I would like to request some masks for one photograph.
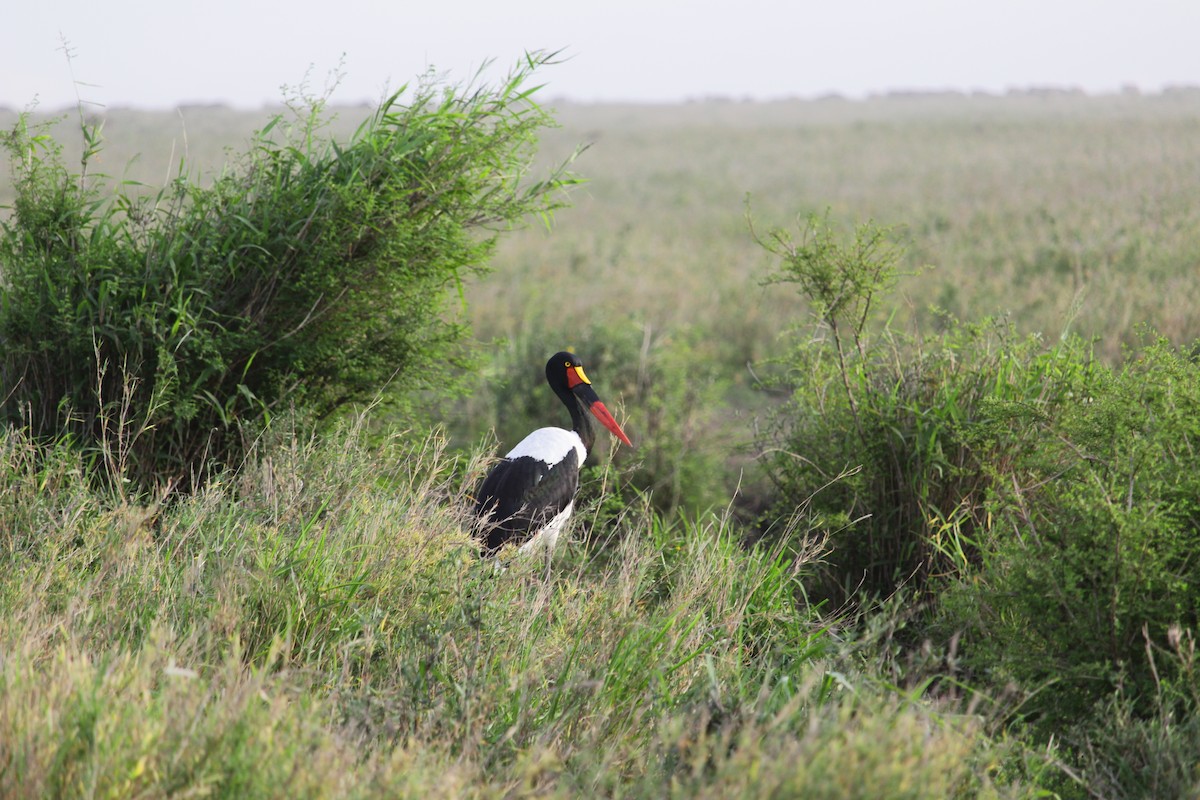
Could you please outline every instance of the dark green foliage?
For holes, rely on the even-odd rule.
[[[183,175],[153,197],[136,196],[66,170],[54,143],[21,123],[8,138],[18,193],[0,239],[0,341],[1,415],[47,438],[68,430],[103,455],[115,476],[143,485],[195,479],[209,464],[237,464],[255,427],[279,410],[298,406],[321,420],[388,387],[392,398],[404,398],[419,389],[444,390],[461,362],[461,327],[448,302],[465,277],[484,268],[496,231],[556,207],[559,190],[571,181],[559,169],[542,182],[525,180],[537,132],[552,121],[531,99],[528,77],[549,57],[537,55],[520,66],[501,87],[444,87],[423,83],[405,103],[401,93],[388,97],[345,143],[323,138],[320,99],[291,127],[279,116],[255,135],[251,148],[208,186],[193,184]],[[97,132],[84,127],[93,145],[83,161],[99,146]]]
[[[993,481],[987,505],[991,524],[979,539],[984,556],[977,568],[942,587],[931,635],[962,635],[962,664],[980,685],[1018,686],[1030,692],[1018,715],[1038,739],[1065,742],[1079,782],[1066,795],[1145,798],[1194,796],[1199,784],[1194,770],[1200,697],[1195,669],[1195,633],[1200,617],[1200,490],[1196,444],[1200,428],[1200,367],[1189,353],[1152,337],[1116,367],[1075,368],[1081,379],[1056,403],[1038,410],[1011,407],[1008,421],[995,427],[996,440],[1009,440],[1008,459],[990,458]]]
[[[1166,687],[1156,695],[1165,705],[1147,715],[1144,702],[1132,702],[1128,697],[1114,696],[1096,707],[1096,720],[1069,730],[1065,738],[1076,746],[1081,772],[1088,777],[1090,795],[1108,798],[1192,798],[1200,795],[1200,775],[1195,767],[1200,749],[1200,700],[1194,667],[1194,640],[1183,641],[1178,654],[1159,652],[1157,658],[1160,669],[1164,664],[1185,668],[1186,684]]]
[[[1143,716],[1155,710],[1163,684],[1185,683],[1179,658],[1162,658],[1155,669],[1150,654],[1156,648],[1169,654],[1177,652],[1182,637],[1200,623],[1200,459],[1200,364],[1160,339],[1133,353],[1120,369],[1096,371],[1088,385],[1045,418],[1024,417],[1016,424],[1035,433],[1038,446],[1025,449],[1009,467],[1010,481],[997,481],[991,504],[995,527],[987,548],[992,552],[971,591],[957,586],[946,606],[956,625],[969,619],[974,641],[972,658],[978,667],[1029,686],[1045,685],[1049,688],[1027,708],[1056,722],[1088,716],[1096,705],[1117,691],[1126,699],[1132,714]],[[1194,708],[1195,698],[1185,693],[1171,702]]]

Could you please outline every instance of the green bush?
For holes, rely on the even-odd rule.
[[[964,613],[973,630],[972,659],[978,668],[1026,686],[1048,687],[1027,708],[1055,722],[1085,718],[1116,692],[1129,700],[1133,713],[1145,716],[1153,711],[1163,682],[1179,684],[1178,658],[1152,664],[1151,649],[1173,650],[1170,639],[1196,631],[1200,616],[1200,486],[1200,365],[1189,355],[1158,339],[1130,356],[1120,368],[1097,371],[1084,392],[1063,403],[1054,416],[1017,418],[1016,425],[1036,432],[1038,446],[1023,451],[1009,467],[1013,479],[995,482],[991,503],[993,525],[988,558],[975,585],[956,589],[948,607]],[[1194,697],[1184,692],[1177,700],[1194,713]]]
[[[987,501],[994,482],[1007,480],[1003,465],[1032,442],[1006,422],[1015,407],[1040,415],[1066,395],[1089,368],[1087,353],[1073,340],[1047,352],[1036,338],[1020,337],[1001,320],[968,325],[943,316],[940,331],[928,338],[896,332],[876,316],[882,294],[896,282],[899,254],[889,230],[868,223],[845,235],[822,217],[809,217],[798,242],[782,231],[760,242],[781,261],[770,282],[794,286],[814,318],[792,329],[793,347],[778,361],[775,382],[790,398],[777,411],[760,444],[777,491],[773,518],[787,518],[798,508],[810,506],[833,532],[825,590],[844,600],[858,591],[881,596],[910,581],[923,588],[930,580],[957,576],[980,562],[980,537],[989,524]]]
[[[323,101],[314,98],[293,126],[278,116],[255,135],[249,150],[206,187],[192,182],[183,174],[151,197],[109,187],[86,171],[100,144],[98,129],[85,126],[86,147],[82,174],[70,174],[55,143],[22,120],[6,139],[17,183],[13,212],[0,231],[0,416],[48,439],[66,431],[103,456],[115,475],[142,484],[195,481],[209,464],[238,464],[254,427],[282,409],[302,408],[321,420],[390,386],[390,397],[403,398],[420,389],[444,390],[462,362],[462,327],[450,305],[464,278],[484,267],[498,231],[554,208],[570,179],[559,167],[539,182],[526,179],[537,132],[553,121],[533,100],[527,80],[550,56],[530,56],[501,86],[445,86],[425,81],[403,102],[404,90],[387,98],[345,143],[322,137]]]
[[[825,579],[818,588],[842,599],[890,594],[901,587],[924,607],[904,634],[908,645],[955,642],[952,670],[979,690],[1022,697],[1011,717],[1038,742],[1062,742],[1071,780],[1060,788],[1069,795],[1148,797],[1193,792],[1195,726],[1185,722],[1200,713],[1193,644],[1200,607],[1200,364],[1191,352],[1154,338],[1113,368],[1095,361],[1087,344],[1067,335],[1049,348],[1000,324],[966,325],[947,319],[934,337],[903,336],[869,315],[869,307],[893,277],[882,231],[868,224],[846,237],[819,219],[811,219],[799,244],[780,234],[765,243],[783,261],[774,281],[797,285],[818,318],[815,327],[781,360],[779,381],[790,392],[763,447],[778,493],[776,518],[807,508],[832,532]]]

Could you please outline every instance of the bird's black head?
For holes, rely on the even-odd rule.
[[[563,390],[570,391],[580,384],[591,384],[583,370],[582,360],[576,355],[566,351],[560,351],[550,358],[546,366],[546,377],[548,382],[557,394]]]

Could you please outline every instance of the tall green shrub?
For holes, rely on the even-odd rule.
[[[68,432],[103,455],[116,474],[142,485],[195,478],[209,463],[236,463],[245,450],[247,433],[277,410],[297,406],[322,419],[391,385],[395,397],[419,389],[443,389],[461,360],[462,325],[454,319],[450,302],[466,277],[484,268],[498,232],[532,215],[552,212],[571,179],[560,166],[540,181],[527,178],[538,131],[553,121],[534,101],[530,78],[551,56],[528,57],[500,86],[421,83],[405,101],[404,90],[387,98],[345,143],[322,136],[323,102],[315,99],[293,125],[278,116],[255,135],[250,148],[207,187],[181,177],[152,197],[142,197],[86,176],[89,159],[99,147],[98,131],[84,127],[89,142],[81,175],[63,166],[56,143],[21,121],[7,139],[17,187],[12,212],[0,231],[0,416],[46,437]]]
[[[902,336],[861,311],[883,286],[873,226],[846,235],[812,219],[798,243],[781,234],[766,243],[783,260],[775,280],[797,286],[817,320],[780,361],[790,400],[779,409],[763,448],[778,491],[775,518],[807,506],[832,530],[824,590],[844,600],[853,592],[886,593],[904,584],[929,603],[907,634],[910,644],[928,639],[955,643],[952,671],[985,692],[1023,697],[1012,716],[1041,742],[1061,741],[1078,781],[1095,796],[1158,797],[1171,786],[1194,792],[1195,726],[1186,723],[1198,713],[1194,638],[1200,617],[1200,365],[1193,352],[1153,338],[1114,368],[1095,361],[1087,344],[1068,336],[1048,347],[997,324],[966,325],[950,320],[931,337]]]
[[[971,587],[957,587],[946,604],[947,620],[968,631],[970,662],[1001,680],[1048,688],[1027,708],[1057,723],[1103,713],[1114,692],[1130,701],[1134,715],[1152,714],[1167,696],[1195,710],[1194,682],[1178,652],[1200,625],[1200,445],[1200,363],[1161,339],[1134,353],[1117,369],[1099,371],[1085,392],[1070,398],[1053,417],[1016,417],[1013,422],[1035,432],[1039,446],[1022,453],[1010,467],[1011,480],[997,482],[993,492],[994,528],[988,561]]]
[[[779,360],[778,384],[789,395],[759,442],[777,493],[773,518],[785,518],[804,505],[822,515],[833,534],[825,590],[841,600],[858,591],[884,595],[907,583],[919,587],[972,570],[981,561],[981,539],[990,524],[988,501],[994,482],[1009,480],[1004,465],[1035,441],[1009,423],[1015,408],[1034,415],[1050,413],[1091,368],[1087,351],[1072,339],[1048,350],[1034,337],[1019,337],[1002,320],[966,325],[946,317],[940,330],[926,337],[896,331],[880,314],[882,298],[898,279],[899,250],[892,232],[869,223],[843,233],[826,218],[809,217],[798,239],[781,230],[759,242],[780,261],[769,282],[795,287],[806,311],[791,332],[792,348]]]

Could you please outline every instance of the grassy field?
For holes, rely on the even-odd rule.
[[[644,376],[658,372],[689,383],[691,394],[675,400],[691,417],[662,436],[727,463],[734,458],[723,492],[747,464],[736,457],[749,443],[770,399],[752,390],[767,360],[782,353],[781,329],[817,329],[807,307],[782,288],[762,286],[772,260],[753,240],[747,222],[747,201],[758,232],[794,225],[796,216],[829,209],[833,219],[846,225],[868,219],[896,227],[907,247],[903,268],[912,273],[886,301],[900,324],[931,335],[940,327],[932,305],[967,320],[1004,315],[1023,333],[1040,333],[1050,343],[1067,330],[1095,339],[1098,354],[1115,361],[1143,322],[1180,343],[1200,338],[1200,281],[1200,96],[1155,97],[896,97],[861,102],[706,103],[671,107],[561,107],[562,128],[543,139],[548,157],[561,157],[581,142],[592,143],[577,163],[587,182],[549,232],[535,225],[502,238],[494,274],[469,289],[469,313],[480,340],[507,339],[493,382],[531,368],[549,344],[572,344],[604,362],[596,371],[630,407],[630,423],[644,440],[658,436],[646,408],[654,402]],[[529,429],[532,420],[519,413],[507,424],[491,401],[465,410],[467,418],[490,418],[505,442]],[[655,488],[680,479],[660,469]]]
[[[550,232],[535,225],[502,238],[492,278],[470,287],[468,313],[480,339],[515,337],[536,326],[555,336],[598,322],[646,327],[652,337],[686,327],[703,327],[728,366],[769,355],[781,318],[798,318],[788,298],[760,289],[769,258],[752,242],[745,219],[747,198],[759,229],[791,225],[795,215],[828,208],[836,219],[898,225],[908,233],[908,267],[923,274],[902,284],[902,313],[927,323],[930,303],[966,319],[1008,313],[1022,329],[1056,337],[1070,321],[1076,332],[1098,337],[1101,353],[1114,358],[1137,323],[1147,322],[1178,342],[1200,337],[1194,271],[1200,260],[1200,90],[1159,95],[1094,97],[1067,94],[1007,96],[898,96],[859,101],[708,102],[673,106],[558,105],[555,110],[562,127],[542,138],[547,163],[589,144],[575,166],[588,183],[575,193]],[[176,174],[181,159],[201,181],[241,148],[271,113],[190,106],[170,113],[114,109],[104,112],[106,147],[93,170],[158,187]],[[331,131],[349,133],[368,110],[341,108]],[[71,112],[59,130],[61,142],[79,147]],[[9,127],[16,115],[0,112],[0,126]],[[0,203],[9,196],[6,182],[0,182]]]
[[[780,315],[795,315],[784,299],[760,291],[764,257],[751,241],[742,215],[747,194],[760,228],[790,224],[792,215],[829,207],[837,220],[873,220],[908,229],[910,269],[933,268],[902,288],[916,317],[932,302],[966,319],[1009,312],[1023,329],[1058,335],[1076,305],[1075,328],[1101,337],[1102,350],[1112,356],[1133,323],[1149,321],[1173,338],[1196,338],[1194,270],[1200,258],[1195,235],[1200,184],[1200,98],[897,98],[858,103],[705,104],[670,108],[563,108],[563,128],[546,145],[556,154],[580,140],[596,143],[578,162],[589,183],[549,236],[532,229],[505,240],[494,283],[479,286],[473,307],[481,332],[511,334],[530,314],[504,314],[505,307],[526,309],[537,284],[564,273],[580,276],[577,293],[559,300],[573,319],[620,313],[660,330],[699,323],[738,345],[737,358],[755,358],[769,348]]]
[[[0,548],[24,556],[0,577],[0,653],[0,795],[7,797],[169,797],[182,792],[217,797],[727,797],[906,798],[1018,796],[1047,762],[984,733],[989,711],[945,691],[937,703],[888,687],[885,669],[864,664],[858,645],[793,600],[799,581],[821,548],[802,523],[775,549],[745,550],[727,516],[690,525],[659,520],[636,508],[604,522],[604,537],[565,550],[553,560],[516,561],[503,573],[478,558],[463,531],[462,497],[479,477],[480,462],[464,463],[437,438],[399,437],[369,449],[352,428],[321,444],[286,444],[258,468],[163,511],[124,505],[81,489],[70,454],[41,464],[19,435],[4,433]]]
[[[811,579],[830,556],[831,523],[804,500],[754,548],[773,493],[754,450],[785,393],[763,386],[795,344],[822,329],[793,287],[763,284],[780,266],[754,239],[815,212],[844,230],[867,218],[896,229],[904,278],[878,309],[895,326],[942,347],[923,376],[962,376],[961,354],[1012,378],[971,387],[981,408],[1004,391],[1016,399],[993,429],[967,431],[1017,498],[1004,508],[999,489],[969,508],[992,533],[991,508],[1047,525],[1023,504],[1065,502],[1061,531],[1103,531],[1110,512],[1126,541],[1153,552],[1164,519],[1185,518],[1164,559],[1168,583],[1115,582],[1110,614],[1171,591],[1179,620],[1197,614],[1186,576],[1195,417],[1200,387],[1185,349],[1200,337],[1200,92],[1151,95],[904,96],[767,103],[708,102],[669,106],[557,106],[558,127],[541,138],[547,165],[587,144],[575,167],[585,180],[552,224],[502,232],[490,274],[467,285],[456,311],[472,324],[481,370],[470,394],[417,420],[355,418],[320,440],[279,430],[253,450],[245,468],[169,505],[87,485],[81,455],[64,445],[41,457],[20,431],[3,431],[0,451],[0,797],[201,796],[895,797],[1184,796],[1195,790],[1194,647],[1191,631],[1121,632],[1150,658],[1158,716],[1114,695],[1111,727],[1030,735],[1022,704],[1050,694],[1053,682],[1005,683],[1002,666],[1029,675],[1054,658],[1018,603],[1001,615],[1030,655],[994,653],[995,672],[959,657],[959,630],[929,641],[904,593],[860,616],[810,602]],[[540,375],[547,354],[567,346],[581,352],[597,389],[639,447],[602,453],[589,471],[572,542],[548,560],[513,562],[503,574],[474,556],[462,515],[489,453],[539,425],[564,422]],[[179,173],[206,182],[272,114],[201,106],[169,112],[105,111],[106,147],[90,171],[156,188]],[[1118,377],[1099,379],[1088,357],[1027,356],[981,338],[937,339],[950,325],[938,308],[970,322],[996,314],[1052,345],[1068,330],[1091,340],[1102,364],[1119,364],[1145,323],[1185,350],[1148,359],[1171,381],[1144,399],[1138,359]],[[1033,571],[997,569],[992,596],[967,579],[947,594],[959,610],[998,604],[1037,583]],[[1041,402],[1060,386],[1096,389],[1041,446],[1005,451],[996,442],[1039,443]],[[1086,480],[1046,502],[1034,493],[1077,441],[1088,443]],[[78,124],[70,113],[55,129],[70,162],[78,161]],[[1150,400],[1146,436],[1109,437]],[[344,108],[330,130],[346,135],[370,109]],[[1022,551],[1014,564],[1057,566],[1056,559]],[[959,536],[960,516],[922,523]],[[981,559],[960,549],[964,575]],[[861,391],[889,383],[868,372]],[[0,205],[13,196],[0,178]]]

